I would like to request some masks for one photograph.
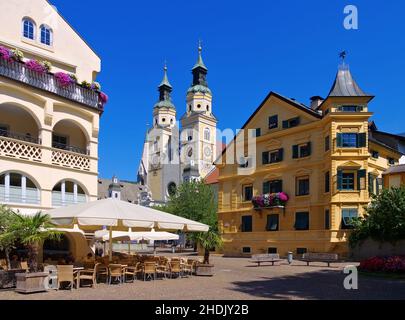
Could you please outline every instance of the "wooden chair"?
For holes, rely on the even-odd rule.
[[[181,267],[180,260],[174,260],[172,259],[170,263],[170,275],[172,279],[173,277],[173,275],[176,274],[180,277],[182,272]]]
[[[183,274],[186,275],[190,275],[190,277],[193,273],[193,260],[189,260],[191,259],[188,260],[187,259],[183,265]]]
[[[121,284],[123,279],[122,274],[122,265],[120,264],[110,264],[108,268],[109,274],[109,284],[111,285],[113,279],[118,279],[120,284]]]
[[[105,282],[107,285],[109,278],[108,267],[102,263],[98,263],[95,265],[96,273],[96,280],[99,281],[100,281],[100,276],[105,278]]]
[[[134,265],[130,265],[128,266],[123,268],[123,281],[126,282],[127,282],[127,278],[129,275],[132,279],[132,282],[134,282],[134,281],[137,276],[138,272],[140,272],[139,268],[140,264],[141,263],[138,263]]]
[[[75,286],[73,267],[73,265],[57,265],[57,272],[58,276],[57,285],[57,290],[61,289],[60,288],[60,284],[64,282],[69,282],[70,284],[70,288],[72,291],[74,284]]]
[[[80,288],[81,280],[90,280],[92,284],[92,288],[96,288],[95,287],[97,284],[97,268],[99,264],[95,264],[97,265],[94,265],[93,269],[86,269],[78,271],[77,278],[77,288]]]
[[[155,280],[156,276],[156,263],[154,262],[145,262],[144,264],[144,268],[143,273],[144,281],[148,278],[152,279],[152,275],[154,280]]]
[[[162,275],[162,278],[166,278],[170,271],[169,264],[168,260],[165,258],[161,258],[159,262],[156,267],[156,274],[158,275]]]

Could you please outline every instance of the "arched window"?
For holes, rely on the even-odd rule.
[[[35,39],[35,24],[31,19],[25,18],[23,21],[23,37],[33,40]]]
[[[175,183],[174,182],[170,182],[168,185],[167,192],[168,190],[168,194],[169,196],[173,196],[175,195],[177,191],[177,187]]]
[[[33,181],[24,175],[17,173],[10,172],[0,175],[0,202],[9,203],[19,203],[40,204],[40,190],[36,186]]]
[[[46,45],[51,46],[52,44],[52,31],[48,26],[44,25],[43,24],[40,28],[41,34],[41,40],[40,38],[41,43]]]
[[[68,205],[87,202],[87,198],[85,193],[81,186],[75,182],[66,180],[60,182],[53,188],[52,193],[52,206],[55,207],[66,206]]]
[[[211,111],[210,110],[210,108],[208,104],[206,107],[207,112]]]
[[[204,138],[206,141],[210,141],[210,130],[209,128],[205,128],[204,133]]]

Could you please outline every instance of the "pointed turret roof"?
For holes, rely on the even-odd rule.
[[[159,94],[159,101],[155,104],[154,108],[162,108],[162,107],[175,109],[175,107],[171,100],[171,97],[172,87],[168,79],[167,72],[168,68],[165,62],[164,69],[164,74],[163,79],[158,88]]]
[[[203,61],[202,56],[202,46],[200,41],[198,49],[199,54],[198,55],[198,59],[192,70],[199,68],[203,68],[202,69],[208,70]]]
[[[162,81],[159,86],[159,88],[165,86],[172,88],[172,87],[168,79],[167,72],[168,69],[166,64],[165,62],[164,69],[164,75]]]
[[[363,91],[358,85],[354,79],[347,64],[343,63],[339,67],[335,80],[331,89],[328,96],[331,97],[355,97],[353,96],[363,97],[370,96]]]

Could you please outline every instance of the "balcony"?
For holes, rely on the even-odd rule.
[[[99,110],[103,110],[103,103],[100,98],[98,93],[94,91],[77,84],[71,84],[68,86],[63,88],[57,85],[56,80],[53,74],[49,73],[40,74],[29,69],[23,63],[14,61],[8,61],[4,59],[0,59],[0,75],[5,77],[28,85],[35,88],[60,96],[77,103]]]
[[[79,147],[64,144],[60,143],[54,142],[52,144],[53,149],[54,148],[68,151],[85,155],[89,155],[89,151]]]
[[[27,136],[15,133],[9,132],[6,134],[0,135],[0,156],[4,157],[29,161],[43,163],[45,159],[51,159],[51,163],[54,165],[86,171],[90,171],[90,158],[87,150],[75,147],[65,145],[58,148],[54,143],[52,148],[46,147],[40,144],[40,139]],[[48,157],[44,155],[48,153]]]

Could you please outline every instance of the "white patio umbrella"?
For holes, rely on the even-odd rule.
[[[150,240],[148,241],[169,240],[179,240],[179,235],[167,232],[157,232],[153,229],[149,232],[132,232],[132,229],[128,232],[118,231],[112,231],[112,238],[110,238],[110,232],[107,230],[100,230],[95,232],[95,238],[103,241],[107,241],[112,242],[112,240],[123,241],[128,241],[128,252],[131,253],[131,241]]]
[[[149,229],[156,228],[160,230],[180,230],[190,232],[208,232],[209,226],[204,224],[154,209],[111,198],[54,209],[47,212],[51,217],[53,223],[59,226],[67,227],[76,224],[83,226],[100,227],[105,226],[109,227],[109,238],[113,238],[112,233],[114,228],[145,228]],[[110,241],[110,252],[112,252],[112,241]],[[110,254],[110,260],[113,255]]]

